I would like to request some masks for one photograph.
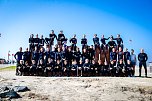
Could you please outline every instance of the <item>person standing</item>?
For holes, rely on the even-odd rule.
[[[76,51],[76,46],[77,42],[76,35],[74,35],[73,38],[70,39],[71,47],[72,51]]]
[[[87,47],[87,42],[86,35],[84,33],[82,40],[81,38],[82,50]]]
[[[136,60],[137,62],[136,58],[136,54],[135,56],[134,51],[135,50],[131,49],[131,53],[130,57],[131,63],[133,67],[133,77],[135,73]]]
[[[139,67],[139,77],[141,77],[141,70],[142,66],[144,66],[145,72],[145,77],[147,77],[147,66],[146,62],[148,59],[148,57],[146,53],[144,53],[144,49],[141,49],[141,51],[138,55]]]
[[[14,55],[14,57],[17,61],[17,67],[20,63],[20,59],[21,61],[23,57],[22,47],[20,47],[18,52]]]
[[[99,39],[97,36],[97,34],[94,34],[93,42],[96,50],[97,45],[98,46],[100,46]]]

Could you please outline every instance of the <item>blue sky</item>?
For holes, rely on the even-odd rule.
[[[102,33],[107,37],[111,35],[115,36],[119,33],[122,37],[124,41],[126,47],[130,49],[133,48],[135,49],[135,53],[137,54],[140,52],[140,48],[144,48],[149,57],[148,61],[152,61],[152,53],[151,55],[152,48],[151,41],[152,35],[152,5],[151,7],[152,1],[150,0],[0,0],[0,32],[2,35],[0,38],[1,47],[0,50],[0,57],[7,59],[7,53],[10,49],[11,54],[17,52],[20,46],[22,46],[24,51],[28,44],[28,39],[31,33],[35,34],[44,35],[44,37],[48,37],[51,30],[54,29],[56,34],[58,34],[60,30],[63,30],[67,38],[69,38],[76,34],[78,39],[78,44],[80,47],[80,40],[83,34],[86,34],[90,45],[93,44],[92,38],[95,33],[101,38]],[[132,41],[132,43],[129,43],[130,38]]]

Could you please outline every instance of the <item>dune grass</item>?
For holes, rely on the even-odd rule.
[[[10,67],[0,68],[0,71],[14,71],[16,68],[16,66],[8,66]]]

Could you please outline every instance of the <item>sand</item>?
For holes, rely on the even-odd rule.
[[[71,78],[63,77],[46,77],[26,76],[15,76],[15,72],[13,71],[1,71],[0,74],[0,86],[26,86],[31,90],[29,91],[23,92],[19,92],[21,98],[16,99],[12,99],[12,101],[152,101],[152,78],[147,78],[141,77],[143,78],[135,77],[69,77]],[[150,74],[147,76],[151,76]]]

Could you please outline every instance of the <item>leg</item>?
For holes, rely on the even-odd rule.
[[[139,77],[141,77],[141,73],[142,63],[140,61],[139,66]]]
[[[147,78],[147,66],[145,61],[143,64],[145,71],[145,75]]]

